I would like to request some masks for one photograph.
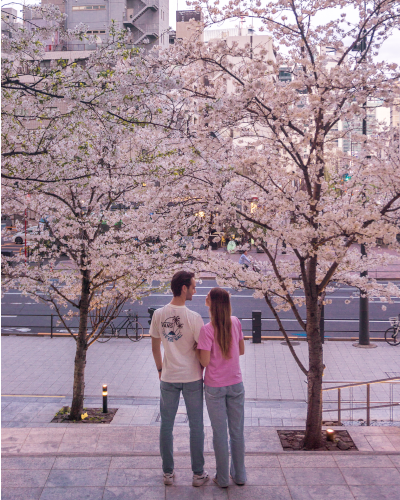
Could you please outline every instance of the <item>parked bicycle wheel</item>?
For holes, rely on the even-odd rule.
[[[98,342],[103,343],[107,342],[112,338],[116,336],[116,332],[114,327],[111,323],[110,325],[108,325],[102,334],[97,339]]]
[[[143,333],[144,333],[142,325],[136,320],[130,320],[127,324],[120,332],[125,333],[128,338],[132,341],[135,342],[141,340],[143,337]]]
[[[400,338],[399,331],[398,327],[391,327],[386,330],[385,334],[385,338],[386,342],[390,345],[395,346],[400,344]]]

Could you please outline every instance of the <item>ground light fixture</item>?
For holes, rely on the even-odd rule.
[[[103,413],[108,413],[107,400],[108,395],[107,386],[106,384],[103,384],[102,388],[103,404]]]
[[[326,432],[326,437],[328,441],[332,441],[333,443],[335,436],[335,431],[332,429],[327,429]]]

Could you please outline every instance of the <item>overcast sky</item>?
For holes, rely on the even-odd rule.
[[[396,31],[387,42],[383,45],[377,60],[385,60],[389,62],[394,62],[400,65],[400,31]],[[170,26],[175,30],[176,22],[176,10],[187,10],[186,0],[170,0],[170,13],[169,11]],[[25,4],[30,4],[34,3],[36,4],[40,3],[40,0],[27,0]],[[233,27],[238,25],[238,20],[229,22],[229,26]],[[0,5],[4,6],[7,2],[2,0]],[[15,4],[13,8],[20,8],[20,5]],[[223,26],[215,26],[215,30],[221,27]],[[256,24],[254,27],[257,28]]]

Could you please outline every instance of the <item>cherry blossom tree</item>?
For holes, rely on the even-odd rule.
[[[50,68],[43,68],[41,64],[45,56],[42,40],[52,32],[49,27],[32,31],[21,28],[4,46],[2,85],[3,147],[3,209],[17,214],[29,209],[46,222],[31,243],[32,254],[28,260],[22,255],[8,259],[2,267],[4,289],[14,287],[55,309],[60,322],[76,342],[71,420],[80,420],[84,402],[85,368],[88,348],[103,334],[128,301],[139,300],[153,290],[162,288],[166,276],[185,261],[192,249],[188,242],[183,246],[179,232],[186,224],[178,218],[172,201],[170,206],[154,182],[154,174],[162,163],[167,170],[180,170],[183,160],[178,153],[180,137],[167,132],[169,127],[161,112],[162,108],[167,108],[168,80],[148,65],[140,52],[126,47],[123,34],[111,29],[109,42],[82,61],[55,61]],[[46,17],[57,14],[53,7],[38,9]],[[60,267],[61,255],[69,257],[68,268]],[[77,316],[79,325],[76,336],[70,322]],[[79,29],[64,36],[79,36]]]
[[[118,316],[126,302],[138,300],[158,288],[151,283],[162,280],[166,272],[185,261],[185,253],[190,252],[189,247],[181,248],[176,219],[169,217],[168,211],[159,212],[164,200],[158,200],[151,187],[147,188],[148,172],[157,162],[157,156],[164,157],[167,153],[164,143],[158,145],[155,131],[141,130],[135,133],[135,145],[129,145],[130,130],[114,126],[108,127],[91,125],[89,129],[83,119],[79,124],[75,113],[73,122],[74,130],[65,138],[70,150],[70,156],[59,160],[67,161],[71,180],[52,184],[29,181],[19,181],[18,185],[3,183],[5,208],[17,212],[26,207],[45,219],[44,226],[31,242],[32,254],[28,260],[22,255],[13,258],[4,267],[4,288],[15,287],[55,309],[63,326],[76,340],[76,351],[71,419],[79,419],[82,412],[84,395],[84,372],[88,348],[104,333],[112,320]],[[79,323],[77,336],[71,326],[71,320],[77,316]],[[69,256],[68,266],[64,269],[60,264],[61,255]],[[54,162],[56,172],[59,164]]]
[[[354,0],[291,0],[249,3],[234,1],[224,5],[200,0],[191,4],[208,12],[207,25],[233,18],[254,17],[273,41],[276,53],[269,52],[265,44],[241,46],[219,39],[205,45],[195,38],[177,43],[173,49],[159,57],[159,64],[169,68],[181,81],[181,96],[186,95],[186,113],[199,119],[196,130],[189,133],[191,147],[198,155],[193,164],[188,163],[181,177],[169,182],[180,184],[206,215],[195,220],[207,238],[210,225],[221,232],[229,225],[262,250],[266,257],[262,271],[244,270],[229,259],[209,253],[203,257],[205,264],[216,273],[221,284],[254,290],[254,295],[266,301],[299,367],[307,377],[308,397],[305,449],[317,449],[321,446],[323,350],[319,326],[322,306],[330,300],[325,296],[332,286],[349,285],[358,287],[364,295],[390,300],[390,296],[399,296],[399,289],[392,284],[384,285],[365,275],[360,277],[371,265],[388,263],[388,257],[368,252],[380,237],[389,248],[400,249],[397,240],[400,205],[399,144],[388,124],[366,118],[371,105],[392,107],[399,92],[399,68],[394,64],[379,61],[379,47],[400,24],[400,7],[398,2],[387,0],[364,1]],[[279,312],[291,310],[308,341],[308,367],[302,364],[289,340]],[[358,145],[357,155],[344,154],[342,144],[346,140]],[[292,73],[292,81],[282,83],[277,77],[282,66]],[[367,256],[360,257],[360,243],[367,247]],[[359,130],[362,123],[368,124],[368,130]]]

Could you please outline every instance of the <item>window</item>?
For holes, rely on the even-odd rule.
[[[73,11],[84,10],[105,10],[107,6],[103,5],[85,5],[83,6],[73,6],[72,9]]]

